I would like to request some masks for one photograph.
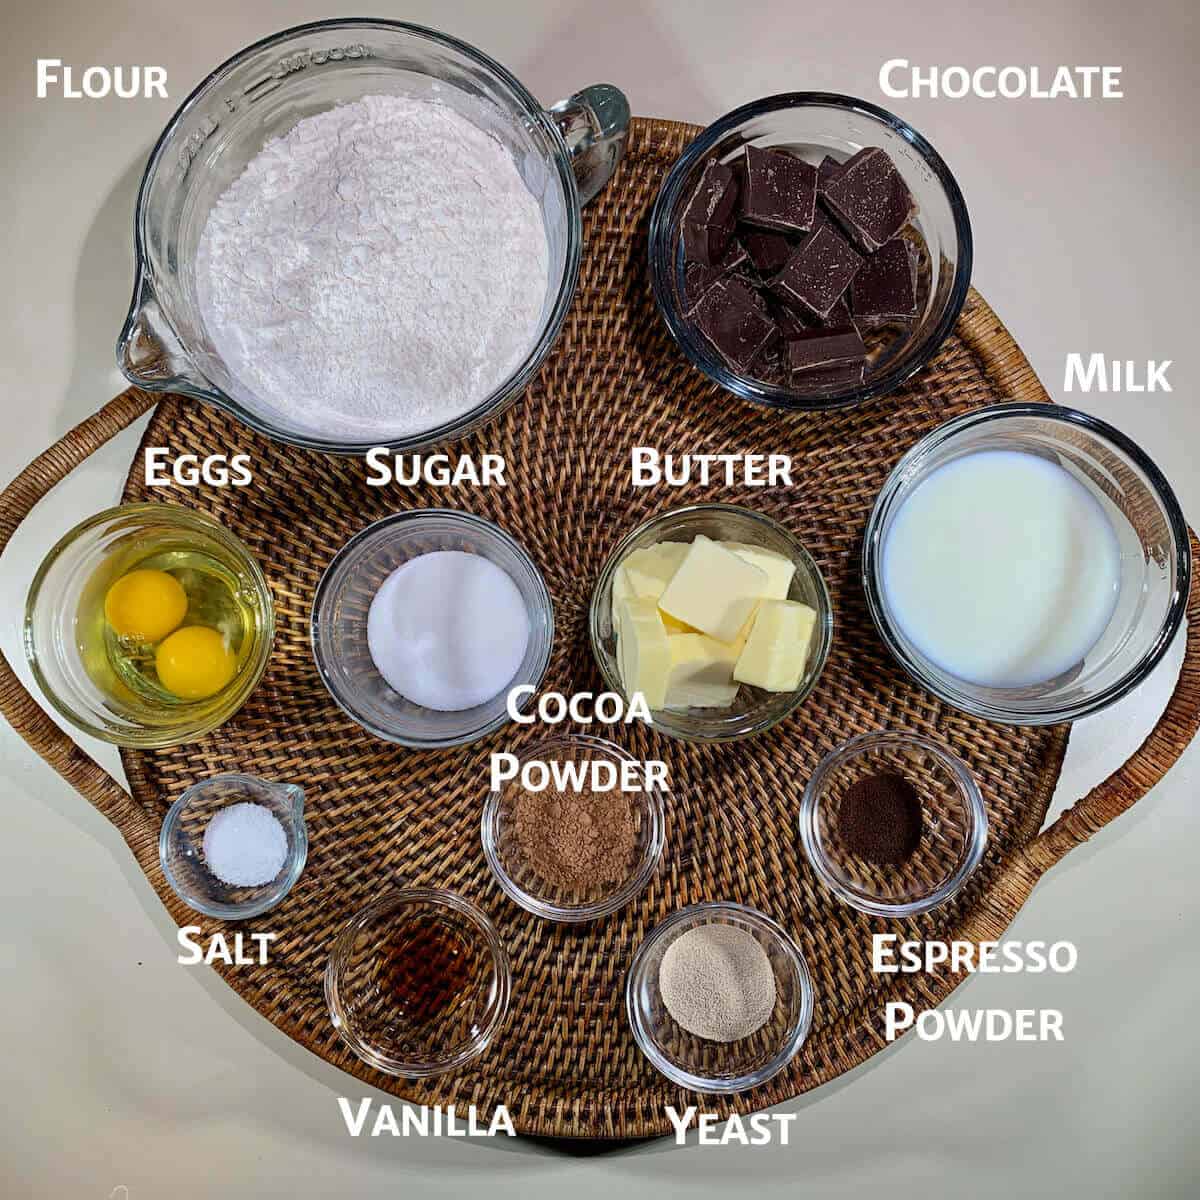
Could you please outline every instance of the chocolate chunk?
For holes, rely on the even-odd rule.
[[[811,327],[806,322],[794,309],[780,303],[776,305],[772,311],[782,337],[787,340],[798,337],[808,332]]]
[[[742,233],[741,240],[755,268],[764,275],[774,275],[779,271],[790,256],[793,250],[792,244],[781,234],[762,231],[748,231]]]
[[[821,318],[826,318],[845,291],[864,261],[848,242],[830,224],[818,229],[795,251],[782,270],[769,286],[785,303],[793,303]]]
[[[843,166],[827,154],[818,166],[818,192],[828,182],[840,175]]]
[[[721,273],[729,273],[750,263],[750,256],[746,247],[734,236],[726,248],[714,265]]]
[[[789,154],[746,145],[744,152],[745,184],[740,195],[739,218],[747,223],[782,232],[808,232],[812,227],[815,214],[817,177],[816,168]]]
[[[850,300],[856,323],[867,328],[913,318],[917,311],[916,286],[916,264],[909,246],[903,239],[894,239],[868,258],[851,283]]]
[[[697,327],[736,372],[745,373],[758,354],[778,336],[778,329],[767,313],[762,299],[736,277],[728,277],[711,285],[704,293],[694,311],[693,318]]]
[[[859,360],[825,368],[818,368],[797,373],[790,377],[789,383],[806,391],[827,387],[840,387],[850,384],[862,384],[865,372],[865,360]]]
[[[684,254],[686,260],[710,266],[717,263],[728,247],[734,232],[735,224],[731,221],[723,225],[702,225],[685,222],[682,227]]]
[[[812,316],[807,318],[810,327],[828,330],[848,330],[856,328],[850,308],[847,304],[845,295],[837,300],[828,314],[823,318]]]
[[[685,316],[691,316],[704,293],[723,276],[719,269],[695,262],[686,264],[684,275],[684,284]]]
[[[858,246],[868,252],[874,252],[894,237],[915,212],[915,205],[910,191],[886,152],[878,148],[862,149],[846,162],[837,176],[822,185],[821,194],[825,203]]]
[[[684,208],[681,221],[685,259],[713,266],[725,252],[734,233],[734,212],[738,193],[732,170],[713,159],[707,162],[692,194]]]
[[[684,208],[681,219],[684,224],[707,226],[725,226],[733,216],[737,198],[737,189],[731,168],[720,163],[715,159],[709,159],[706,164],[692,194]]]
[[[788,340],[788,356],[794,380],[797,375],[805,376],[808,372],[832,370],[836,368],[852,368],[857,364],[860,368],[866,357],[866,347],[856,329],[843,331],[813,330]]]

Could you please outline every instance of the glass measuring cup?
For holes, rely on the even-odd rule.
[[[462,41],[418,26],[386,20],[326,20],[292,28],[249,46],[214,71],[191,94],[170,121],[153,150],[140,187],[135,220],[136,276],[131,307],[117,345],[118,364],[130,382],[148,390],[183,393],[217,405],[254,429],[286,443],[329,452],[361,454],[379,443],[396,450],[413,450],[463,436],[498,415],[521,394],[549,352],[561,328],[577,283],[581,251],[581,205],[591,199],[612,175],[623,153],[630,112],[624,94],[609,85],[594,85],[545,110],[505,68]],[[283,414],[257,412],[237,397],[243,391],[205,330],[197,299],[195,262],[198,243],[213,204],[265,143],[285,133],[304,117],[368,95],[386,93],[438,97],[498,138],[511,152],[525,183],[540,205],[549,249],[549,278],[539,333],[528,354],[504,384],[470,410],[434,428],[386,442],[335,441],[302,426],[290,426]]]

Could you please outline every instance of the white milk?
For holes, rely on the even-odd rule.
[[[935,469],[900,506],[883,545],[881,583],[893,620],[921,653],[951,675],[979,686],[1016,687],[1041,683],[1075,667],[1101,637],[1114,611],[1120,586],[1120,550],[1114,530],[1094,496],[1064,469],[1031,453],[990,449],[969,454]]]

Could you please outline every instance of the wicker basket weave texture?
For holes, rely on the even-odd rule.
[[[953,415],[1000,399],[1047,400],[1029,366],[989,307],[974,292],[954,334],[926,370],[898,394],[850,412],[781,415],[736,402],[690,368],[669,340],[653,306],[645,268],[645,220],[662,176],[697,129],[671,122],[636,120],[625,162],[613,182],[587,210],[581,287],[559,343],[524,400],[453,451],[503,453],[509,486],[469,490],[367,487],[363,463],[273,445],[214,409],[171,397],[161,403],[142,442],[181,453],[248,452],[255,470],[252,488],[147,490],[135,457],[124,498],[166,500],[207,510],[244,540],[261,561],[273,591],[279,629],[263,683],[234,720],[199,743],[156,752],[123,752],[132,797],[67,740],[3,666],[0,707],[31,744],[118,826],[178,924],[196,919],[166,888],[154,842],[163,812],[185,786],[216,771],[237,770],[302,784],[308,793],[309,861],[298,885],[268,921],[278,935],[267,967],[222,969],[225,979],[262,1014],[315,1053],[383,1089],[422,1103],[507,1105],[520,1132],[558,1136],[642,1136],[670,1132],[663,1107],[696,1101],[657,1075],[636,1049],[624,1017],[623,982],[632,953],[656,922],[686,903],[729,898],[764,910],[795,934],[813,974],[817,1004],[812,1034],[793,1065],[757,1091],[704,1103],[710,1111],[746,1112],[793,1097],[847,1070],[883,1047],[882,1013],[888,999],[935,1005],[959,980],[952,975],[875,978],[870,971],[871,932],[890,928],[908,938],[995,937],[1007,926],[1043,870],[1144,793],[1178,756],[1200,722],[1199,622],[1194,588],[1186,665],[1168,711],[1134,760],[1038,837],[1065,751],[1067,728],[1002,728],[952,710],[908,680],[887,654],[870,622],[857,573],[867,511],[890,468],[915,439]],[[542,570],[554,599],[558,634],[545,688],[569,692],[601,688],[585,634],[590,591],[606,556],[625,531],[660,509],[711,498],[751,504],[800,536],[827,576],[835,611],[835,647],[818,688],[798,713],[768,735],[724,746],[683,745],[632,725],[612,733],[634,755],[668,761],[671,783],[664,865],[645,895],[615,916],[580,929],[544,924],[506,899],[487,871],[478,833],[490,751],[527,744],[545,730],[512,727],[464,750],[422,754],[378,742],[355,725],[330,700],[313,666],[308,629],[312,597],[322,571],[346,540],[369,522],[399,508],[458,506],[494,520],[521,541]],[[399,883],[450,888],[479,903],[494,918],[512,960],[515,987],[508,1021],[485,1056],[460,1073],[421,1083],[390,1079],[362,1065],[342,1047],[328,1022],[320,983],[325,959],[340,925],[380,892]],[[820,757],[854,733],[899,726],[948,742],[975,773],[991,823],[988,854],[974,882],[955,903],[927,917],[890,924],[856,914],[821,888],[802,856],[795,827],[800,790]],[[797,487],[743,493],[719,487],[631,488],[627,455],[635,444],[679,452],[791,454]],[[0,536],[5,541],[38,497],[154,401],[131,389],[45,454],[7,489]]]

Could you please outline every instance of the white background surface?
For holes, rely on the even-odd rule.
[[[796,1194],[859,1198],[885,1186],[896,1200],[934,1196],[1194,1197],[1200,1160],[1194,1111],[1200,928],[1195,872],[1199,754],[1194,746],[1160,787],[1041,883],[1010,936],[1075,940],[1081,961],[1072,976],[974,978],[952,998],[953,1005],[1061,1008],[1067,1035],[1064,1045],[933,1045],[909,1039],[799,1104],[790,1147],[678,1148],[664,1140],[597,1157],[531,1143],[349,1139],[335,1101],[364,1089],[284,1038],[206,970],[176,966],[172,925],[116,833],[6,727],[0,730],[5,786],[0,815],[0,953],[6,1105],[0,1136],[0,1193],[14,1196],[127,1198],[628,1195]],[[131,224],[135,189],[147,152],[175,106],[208,69],[253,39],[303,19],[369,13],[437,25],[490,51],[548,103],[586,83],[608,80],[627,90],[634,112],[706,123],[747,99],[787,89],[835,89],[886,104],[927,134],[959,176],[977,237],[975,281],[1059,400],[1066,351],[1173,360],[1171,395],[1071,397],[1132,434],[1165,469],[1194,523],[1200,510],[1195,354],[1198,35],[1195,3],[1050,3],[633,3],[417,3],[387,6],[206,0],[197,4],[45,1],[5,7],[0,40],[3,308],[0,324],[0,476],[6,479],[121,387],[112,356],[132,280]],[[880,63],[901,55],[923,64],[1121,64],[1127,98],[1119,101],[885,101],[876,84]],[[50,544],[84,515],[115,502],[137,431],[95,456],[18,532],[0,570],[0,645],[18,656],[20,612],[31,571]],[[163,64],[172,100],[35,101],[33,64],[39,55],[77,64]],[[1132,702],[1076,731],[1062,791],[1068,803],[1110,769],[1151,723],[1171,684],[1168,669]]]

